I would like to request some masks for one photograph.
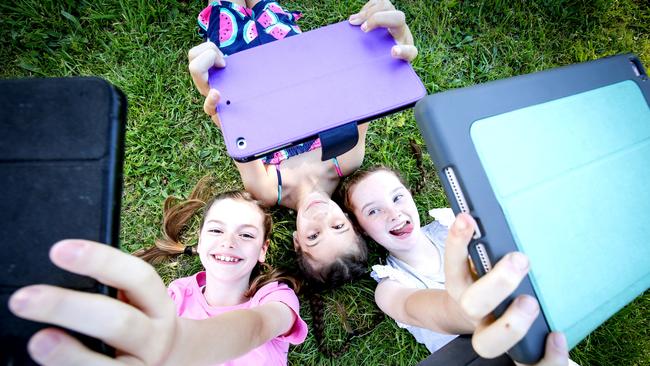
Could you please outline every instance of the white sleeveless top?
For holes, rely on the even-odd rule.
[[[426,236],[438,251],[439,255],[438,272],[425,274],[417,272],[415,269],[402,261],[390,255],[386,259],[386,265],[373,265],[371,276],[378,282],[386,278],[396,281],[409,288],[428,289],[445,289],[444,262],[444,245],[448,232],[448,228],[437,221],[433,221],[421,229]],[[457,335],[444,334],[402,323],[396,321],[397,325],[402,328],[406,329],[412,334],[418,342],[424,344],[431,353],[433,353],[457,337]]]

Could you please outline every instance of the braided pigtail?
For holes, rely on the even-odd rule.
[[[338,358],[345,354],[350,349],[352,338],[363,336],[371,332],[385,318],[384,313],[380,311],[375,313],[374,319],[368,328],[360,330],[354,329],[350,324],[347,311],[343,305],[336,301],[336,310],[342,322],[346,333],[346,337],[339,349],[335,350],[330,349],[325,342],[325,333],[324,302],[321,294],[324,288],[310,284],[307,294],[308,299],[312,316],[312,329],[319,351],[324,355],[330,358]]]
[[[413,138],[409,139],[409,144],[414,157],[415,157],[417,169],[420,174],[420,179],[416,182],[414,186],[411,190],[412,195],[416,195],[422,191],[426,184],[427,178],[426,170],[424,169],[422,148]]]

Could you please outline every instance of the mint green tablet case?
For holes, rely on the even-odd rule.
[[[478,222],[478,233],[468,249],[480,275],[484,275],[503,256],[515,250],[524,252],[531,259],[531,270],[514,294],[496,309],[495,315],[500,316],[515,297],[521,294],[537,296],[542,312],[525,337],[509,351],[514,360],[533,364],[543,356],[545,338],[549,331],[563,331],[567,336],[569,347],[573,347],[597,327],[650,286],[650,82],[639,60],[633,55],[619,55],[607,58],[431,95],[416,103],[415,116],[454,212],[469,212]]]
[[[532,283],[551,329],[565,332],[570,348],[650,285],[650,110],[638,86],[631,79],[604,87],[480,120],[473,124],[470,131],[472,140],[519,249],[531,258]]]

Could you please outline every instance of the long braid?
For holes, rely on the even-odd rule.
[[[411,191],[413,195],[420,193],[423,188],[425,187],[427,179],[426,171],[423,165],[423,155],[421,146],[412,138],[410,138],[409,143],[411,150],[416,160],[416,166],[420,174],[420,179],[416,183]]]
[[[319,351],[324,355],[330,358],[338,358],[347,353],[351,345],[352,338],[359,336],[363,336],[369,333],[380,323],[386,318],[382,311],[376,312],[372,323],[368,328],[361,330],[353,329],[348,320],[348,315],[346,310],[342,304],[336,302],[336,308],[347,334],[345,340],[339,349],[335,351],[329,348],[326,344],[325,339],[325,334],[324,303],[322,295],[323,288],[318,286],[310,285],[307,291],[307,295],[312,316],[312,323],[313,333],[316,340]]]

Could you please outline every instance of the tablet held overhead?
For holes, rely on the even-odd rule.
[[[240,52],[227,57],[227,66],[223,69],[210,69],[209,86],[220,91],[221,97],[218,107],[224,139],[229,155],[240,162],[259,158],[273,152],[318,136],[322,132],[334,129],[351,122],[362,123],[411,106],[426,94],[425,88],[408,62],[391,57],[391,49],[396,43],[386,29],[375,29],[367,34],[345,21]]]

